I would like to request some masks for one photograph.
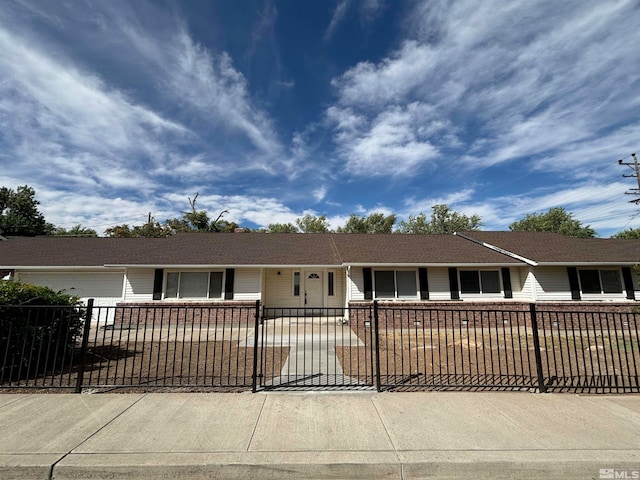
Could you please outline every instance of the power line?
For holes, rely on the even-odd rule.
[[[637,214],[632,215],[626,224],[615,234],[620,233],[626,229],[634,219],[640,216],[640,212],[635,213]]]
[[[625,165],[630,167],[634,172],[633,174],[623,174],[622,176],[626,178],[636,178],[638,187],[629,189],[624,194],[633,195],[640,197],[640,167],[636,153],[631,153],[631,154],[618,160],[618,165]],[[637,199],[630,200],[629,203],[640,204],[640,198],[635,198]],[[633,162],[625,162],[624,160],[630,157],[633,157]]]

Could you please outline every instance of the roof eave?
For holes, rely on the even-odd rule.
[[[640,264],[640,261],[636,262],[620,261],[587,261],[577,262],[538,262],[538,266],[584,266],[588,265],[595,266],[631,266]]]
[[[525,263],[507,262],[467,262],[463,263],[457,262],[422,262],[400,263],[380,263],[364,262],[366,263],[358,262],[346,262],[342,265],[349,267],[428,267],[496,267],[519,266],[523,266]]]
[[[532,266],[535,266],[539,263],[510,251],[491,244],[489,243],[480,241],[468,236],[466,236],[458,232],[454,232],[454,236],[455,235],[472,242],[497,252],[503,254]]]
[[[338,268],[343,266],[340,264],[105,264],[104,268],[150,268],[159,269],[157,268],[169,269],[186,268],[184,269],[195,268]]]
[[[62,266],[58,265],[54,266],[23,265],[17,265],[15,266],[0,266],[0,269],[6,269],[20,271],[66,271],[73,270],[77,271],[80,270],[87,271],[104,270],[110,268],[104,265],[84,266],[70,265]]]

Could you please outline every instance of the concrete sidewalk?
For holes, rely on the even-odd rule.
[[[546,479],[631,478],[640,470],[640,396],[582,396],[565,394],[428,392],[420,393],[286,393],[258,394],[159,394],[42,395],[0,394],[0,479],[154,479],[158,478],[193,479],[225,478],[294,479],[542,478]]]

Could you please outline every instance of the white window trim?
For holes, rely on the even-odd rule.
[[[302,271],[300,270],[294,270],[291,274],[291,293],[293,298],[299,298],[303,295],[301,295],[302,291]],[[298,293],[296,296],[295,289],[295,278],[297,273],[298,275]]]
[[[418,270],[410,268],[381,268],[372,270],[372,286],[374,294],[374,299],[386,301],[400,301],[404,300],[413,301],[420,299],[419,290],[419,283]],[[376,272],[381,272],[384,271],[390,271],[394,273],[394,298],[384,297],[378,297],[375,277]],[[398,290],[396,271],[405,271],[414,272],[415,278],[416,292],[414,296],[408,296],[398,297]]]
[[[461,297],[473,299],[474,298],[504,298],[504,291],[502,273],[500,268],[457,268],[458,284],[458,290]],[[462,284],[460,274],[463,271],[472,271],[477,272],[480,289],[480,293],[466,293],[462,292]],[[498,272],[499,292],[485,293],[482,290],[482,278],[480,272],[484,271]]]
[[[615,298],[626,298],[624,279],[622,275],[622,269],[619,267],[579,267],[577,270],[578,283],[579,283],[581,298],[584,299],[608,297]],[[580,275],[580,271],[586,271],[589,270],[596,270],[598,274],[600,286],[600,293],[585,293],[582,289],[582,281]],[[603,292],[603,284],[601,274],[601,270],[614,270],[618,272],[621,288],[621,292],[607,293]]]
[[[336,271],[334,270],[327,270],[326,273],[327,298],[332,298],[336,297]],[[333,294],[330,294],[329,283],[329,279],[332,275],[333,281]]]
[[[225,295],[226,269],[192,269],[188,270],[182,269],[166,269],[164,273],[162,295],[164,300],[171,302],[202,300],[211,301],[217,301],[224,300]],[[166,297],[166,293],[168,274],[171,273],[202,273],[204,272],[208,273],[217,272],[222,273],[222,281],[221,296],[212,298],[208,296],[202,297],[180,297],[180,274],[178,280],[178,288],[176,297]],[[207,295],[209,295],[210,277],[207,283]]]

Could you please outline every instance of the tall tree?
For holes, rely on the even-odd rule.
[[[193,199],[188,197],[189,204],[191,208],[190,211],[183,212],[182,216],[168,219],[164,223],[158,222],[149,215],[148,222],[141,226],[130,226],[126,224],[118,225],[109,228],[105,231],[105,235],[112,237],[166,237],[178,232],[233,232],[240,226],[236,223],[223,220],[224,214],[228,213],[228,210],[221,211],[215,220],[211,220],[207,212],[208,211],[196,209],[196,202],[199,195],[197,192]]]
[[[225,232],[232,231],[239,226],[234,222],[228,222],[223,219],[224,214],[229,213],[226,209],[220,212],[216,219],[211,220],[206,210],[197,210],[196,203],[199,193],[196,193],[192,200],[189,196],[188,199],[191,210],[184,212],[181,218],[167,219],[166,224],[176,232]]]
[[[83,227],[79,224],[68,230],[64,228],[60,227],[56,227],[50,235],[57,236],[65,236],[88,237],[97,237],[98,235],[96,230],[89,228]]]
[[[378,212],[374,212],[368,216],[359,216],[355,214],[351,215],[343,227],[338,227],[336,231],[339,233],[353,233],[376,234],[391,233],[397,217],[393,214],[386,216],[382,213]]]
[[[527,214],[524,218],[509,225],[509,229],[513,231],[535,231],[552,232],[574,237],[587,238],[592,238],[596,236],[596,232],[588,225],[583,226],[581,222],[573,217],[573,214],[568,212],[562,207],[555,207],[550,209],[545,213],[539,213]]]
[[[640,239],[640,228],[632,229],[633,228],[629,228],[615,234],[611,236],[611,238],[632,239]]]
[[[5,187],[0,188],[0,234],[14,236],[28,236],[45,235],[52,232],[54,227],[46,222],[43,214],[38,211],[38,205],[41,203],[35,199],[35,190],[27,185],[20,186],[15,190]]]
[[[325,215],[322,215],[318,217],[308,214],[296,220],[296,224],[300,231],[304,233],[326,233],[330,232],[329,224]]]
[[[431,206],[432,212],[429,220],[423,212],[416,216],[409,216],[408,221],[401,221],[395,233],[412,234],[451,234],[455,232],[475,230],[479,230],[482,225],[482,219],[476,214],[469,216],[453,211],[447,205],[441,204]]]

